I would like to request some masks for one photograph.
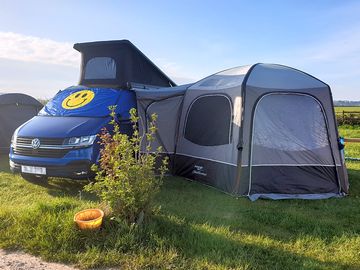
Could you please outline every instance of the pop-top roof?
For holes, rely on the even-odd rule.
[[[82,43],[75,44],[74,48],[82,53],[82,65],[80,82],[79,84],[87,86],[103,86],[115,88],[125,88],[130,82],[164,87],[177,85],[139,50],[129,40],[117,40],[115,41],[105,41]]]

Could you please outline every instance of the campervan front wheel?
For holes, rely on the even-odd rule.
[[[22,173],[21,176],[26,180],[30,182],[36,183],[47,182],[48,178],[45,176],[41,176],[29,174],[26,174]]]

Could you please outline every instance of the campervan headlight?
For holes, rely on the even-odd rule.
[[[93,144],[96,138],[96,135],[88,135],[90,136],[73,137],[66,139],[65,138],[64,145],[77,146],[89,146]]]

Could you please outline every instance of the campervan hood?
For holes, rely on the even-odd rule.
[[[63,138],[83,136],[94,135],[100,132],[102,127],[106,126],[110,120],[110,117],[67,117],[57,116],[53,117],[45,116],[36,116],[26,123],[19,128],[17,132],[17,136],[26,137],[49,138]]]

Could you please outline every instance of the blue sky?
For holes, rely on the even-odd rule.
[[[213,73],[230,67],[261,62],[285,64],[308,72],[326,82],[332,87],[334,99],[360,100],[360,1],[222,1],[66,1],[15,1],[0,0],[0,92],[25,92],[37,97],[51,98],[58,90],[77,83],[79,76],[79,54],[71,48],[73,43],[100,40],[129,39],[178,84],[192,82]]]

